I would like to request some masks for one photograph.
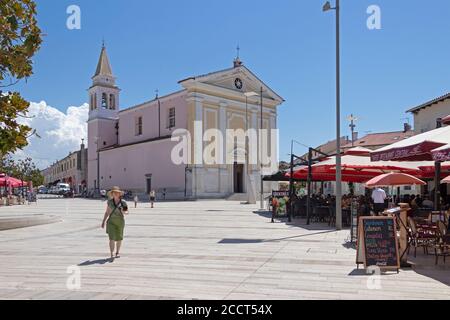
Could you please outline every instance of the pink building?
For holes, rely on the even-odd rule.
[[[202,139],[208,129],[217,129],[225,135],[227,129],[261,128],[261,96],[255,93],[263,92],[262,124],[264,129],[277,129],[277,108],[284,100],[260,80],[236,58],[232,68],[200,76],[192,77],[180,81],[181,90],[123,110],[119,110],[120,102],[119,98],[120,90],[117,86],[108,58],[105,47],[103,47],[89,94],[90,108],[88,124],[88,186],[89,190],[108,189],[116,185],[139,194],[147,193],[151,190],[155,190],[160,198],[164,191],[167,199],[198,198],[226,198],[238,193],[245,199],[258,197],[261,169],[261,163],[250,164],[246,161],[237,161],[233,163],[196,163],[176,164],[172,158],[172,151],[180,143],[171,139],[173,133],[183,129],[203,144]],[[235,145],[232,149],[225,145],[219,150],[225,154],[232,154],[238,148],[246,148],[245,145]],[[276,142],[271,144],[270,151],[274,154],[278,152],[278,146]],[[274,186],[269,181],[265,186],[265,192],[270,192]],[[197,151],[192,147],[189,157],[190,161]],[[254,141],[249,141],[247,148],[251,147]],[[201,123],[200,131],[194,124]]]

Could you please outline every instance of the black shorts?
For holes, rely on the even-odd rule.
[[[383,212],[384,212],[385,206],[385,204],[383,203],[375,203],[374,206],[374,213],[377,215]]]
[[[155,201],[155,197],[150,197],[150,201],[153,202]]]

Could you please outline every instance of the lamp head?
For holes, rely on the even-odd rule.
[[[331,5],[329,1],[328,1],[324,4],[323,8],[323,12],[326,12],[332,9]]]

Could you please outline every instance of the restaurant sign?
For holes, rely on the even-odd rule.
[[[432,156],[434,161],[450,161],[450,148],[442,150],[432,152]]]
[[[430,141],[424,141],[424,142],[414,145],[384,150],[384,151],[375,152],[371,153],[371,161],[380,161],[401,160],[420,161],[425,160],[429,160],[431,150],[435,149],[442,146],[444,144]]]
[[[278,198],[289,197],[289,191],[282,190],[284,191],[272,191],[272,196]]]

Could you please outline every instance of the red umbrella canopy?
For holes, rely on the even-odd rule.
[[[354,147],[344,152],[345,155],[363,156],[370,156],[370,154],[372,151],[372,150],[367,148],[361,147]]]
[[[371,157],[372,161],[385,161],[389,160],[400,161],[433,161],[432,151],[450,143],[450,126],[446,126],[434,130],[423,133],[395,143],[379,149],[371,153]]]
[[[450,176],[448,176],[442,180],[441,183],[442,184],[450,184]]]
[[[22,185],[22,181],[13,177],[0,177],[0,186],[10,186],[14,188],[21,187]],[[23,181],[23,186],[27,186],[29,184],[25,181]]]
[[[438,161],[449,161],[450,159],[450,144],[447,144],[447,145],[440,147],[436,149],[432,150],[431,155],[432,153],[433,160]]]
[[[365,156],[344,155],[341,159],[342,163],[342,182],[348,182],[363,183],[383,173],[392,172],[401,172],[420,175],[420,171],[415,164],[392,162],[386,161],[388,162],[371,162],[369,157]],[[312,166],[312,180],[317,181],[336,181],[336,157],[331,157]],[[308,167],[303,167],[294,172],[294,178],[300,180],[307,180],[308,174]]]
[[[373,187],[400,186],[411,185],[425,185],[427,183],[411,175],[403,173],[387,173],[389,174],[384,174],[376,177],[366,182],[366,186],[370,188]]]
[[[352,171],[350,172],[342,169],[342,181],[344,182],[363,183],[372,178],[375,174],[366,174],[356,173]],[[335,173],[313,173],[312,178],[313,181],[335,181],[336,179]],[[305,181],[308,179],[308,172],[303,170],[299,170],[294,173],[294,179]],[[289,177],[289,172],[286,176]]]

